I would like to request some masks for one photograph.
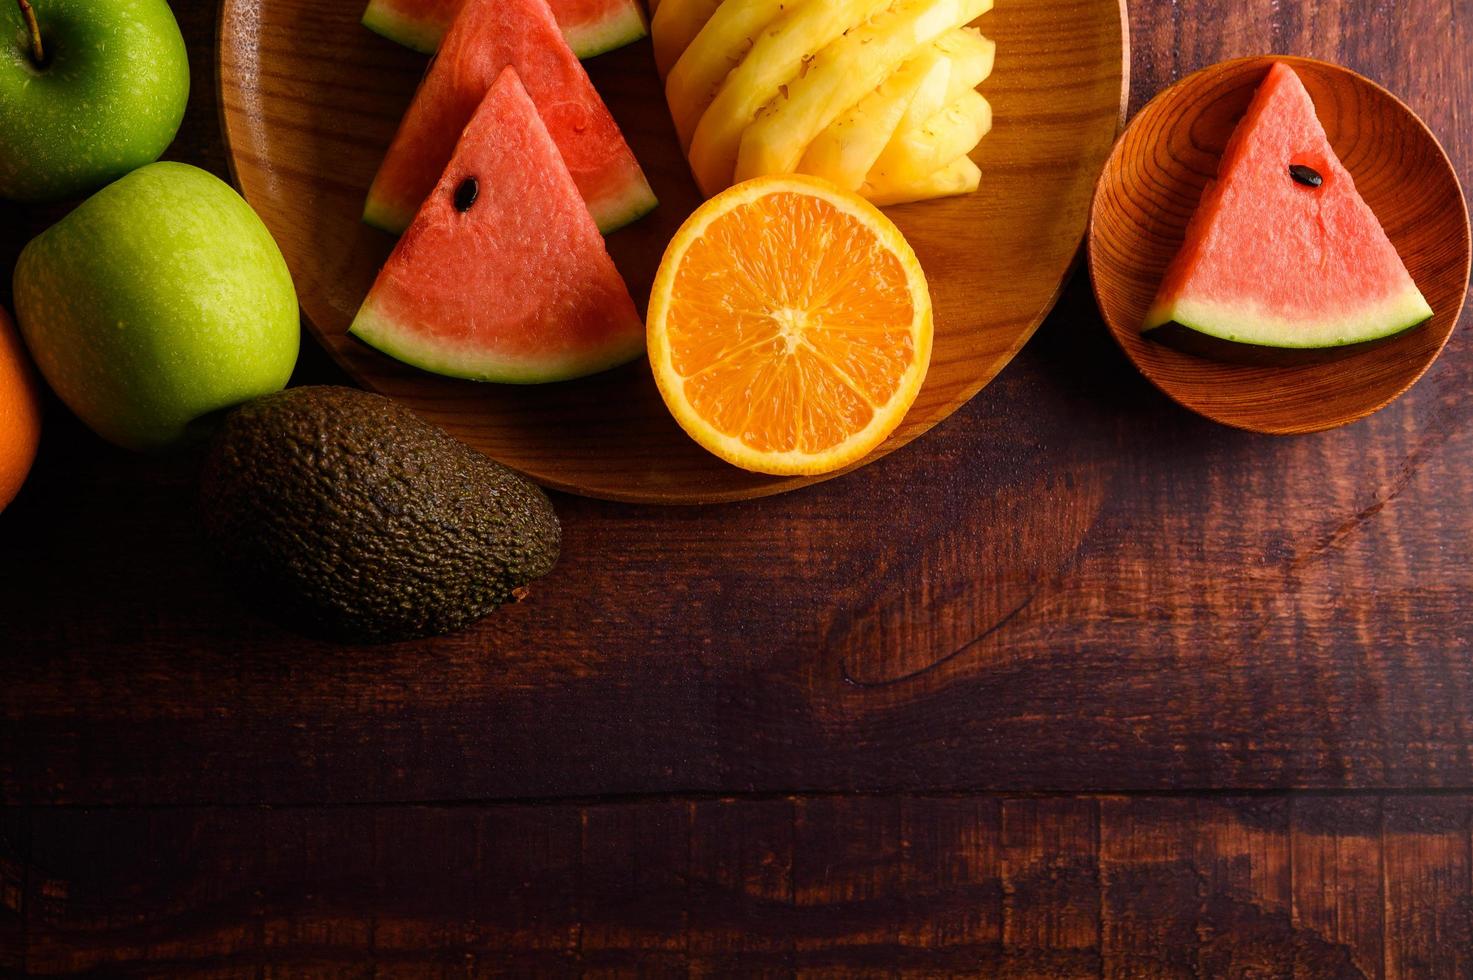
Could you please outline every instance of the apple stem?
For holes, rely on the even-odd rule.
[[[45,63],[45,53],[40,31],[34,10],[29,0],[17,0],[24,20],[29,32],[31,43],[31,56],[34,63],[38,68],[43,67]]]

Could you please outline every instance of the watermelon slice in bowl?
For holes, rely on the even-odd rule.
[[[1139,112],[1116,143],[1096,185],[1088,236],[1088,262],[1095,295],[1108,330],[1136,368],[1174,402],[1215,421],[1252,432],[1291,434],[1322,431],[1361,419],[1383,408],[1411,387],[1433,364],[1457,324],[1466,295],[1473,252],[1466,201],[1455,170],[1433,133],[1409,108],[1383,87],[1341,66],[1302,57],[1268,55],[1225,62],[1193,73],[1158,95]],[[1265,348],[1272,357],[1257,362],[1199,356],[1150,339],[1142,330],[1170,267],[1184,246],[1190,221],[1207,194],[1234,133],[1276,61],[1290,65],[1308,91],[1333,153],[1343,164],[1434,314],[1429,323],[1331,357],[1284,356],[1283,349]],[[1279,279],[1285,270],[1270,263],[1263,277]]]
[[[631,149],[576,56],[567,44],[545,0],[465,0],[420,86],[370,187],[363,218],[366,223],[394,234],[403,232],[440,177],[462,131],[504,68],[513,67],[538,110],[601,231],[608,233],[645,215],[658,204]]]
[[[438,374],[484,381],[535,383],[583,377],[629,361],[644,352],[645,328],[562,156],[513,68],[503,69],[462,134],[447,168],[381,270],[351,326],[349,333],[396,359]]]
[[[1276,353],[1336,355],[1360,345],[1381,341],[1426,322],[1434,314],[1382,227],[1329,142],[1307,90],[1287,63],[1274,62],[1223,152],[1215,180],[1208,185],[1143,325],[1147,336],[1205,356],[1272,362]]]
[[[570,47],[579,58],[589,58],[626,45],[647,36],[648,28],[637,0],[548,0],[548,4]],[[425,54],[433,54],[465,0],[371,0],[361,19],[364,26],[389,39]]]

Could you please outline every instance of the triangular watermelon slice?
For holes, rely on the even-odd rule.
[[[1146,335],[1202,354],[1258,360],[1268,349],[1325,351],[1385,339],[1426,321],[1433,313],[1378,221],[1327,140],[1308,92],[1288,64],[1274,63],[1224,150],[1215,182],[1208,186],[1144,324]]]
[[[632,360],[644,351],[645,327],[559,152],[514,69],[503,70],[464,131],[447,169],[386,262],[349,330],[355,336],[396,359],[436,373],[477,380],[523,383],[563,380],[589,374]]]
[[[589,58],[628,44],[647,35],[648,29],[637,0],[548,0],[548,4],[570,47],[579,58]],[[426,54],[434,53],[464,0],[371,0],[361,20],[366,27],[394,41]]]
[[[445,168],[463,129],[504,67],[514,68],[540,113],[600,229],[607,233],[647,213],[657,204],[653,192],[623,136],[557,27],[545,0],[466,0],[411,104],[372,185],[364,213],[365,222],[392,233],[402,232]]]

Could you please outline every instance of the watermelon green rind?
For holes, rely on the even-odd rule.
[[[362,221],[369,226],[392,235],[401,235],[413,220],[413,212],[392,207],[381,197],[371,193],[365,205]]]
[[[1426,322],[1434,314],[1420,291],[1413,288],[1351,312],[1312,323],[1286,320],[1237,305],[1217,304],[1196,299],[1182,298],[1169,305],[1154,307],[1147,316],[1143,331],[1149,335],[1170,323],[1224,342],[1288,350],[1340,347],[1372,342],[1388,338]]]
[[[528,385],[570,380],[602,372],[632,361],[646,352],[642,334],[596,353],[580,352],[576,358],[514,359],[502,354],[491,356],[468,350],[456,350],[441,343],[432,342],[374,308],[370,300],[359,310],[349,330],[351,335],[400,362],[439,375],[475,381]]]
[[[443,35],[443,25],[416,19],[395,8],[392,4],[383,0],[372,0],[361,18],[362,25],[377,34],[418,52],[430,55],[434,54]]]
[[[1257,366],[1284,367],[1329,362],[1380,346],[1413,330],[1427,322],[1424,318],[1366,341],[1330,347],[1272,347],[1220,338],[1191,326],[1172,321],[1151,329],[1145,335],[1154,341],[1186,353],[1214,360]]]
[[[628,194],[617,201],[605,199],[603,207],[594,216],[601,233],[607,235],[648,215],[658,207],[658,201],[648,183],[630,187]]]
[[[609,16],[598,22],[567,27],[564,32],[570,46],[580,59],[589,59],[627,45],[648,36],[648,26],[639,5],[635,2],[611,12]]]
[[[455,8],[442,3],[428,5],[434,9],[428,12],[421,10],[418,16],[412,8],[425,5],[405,0],[371,0],[361,20],[365,27],[386,38],[424,54],[434,54],[448,27]],[[563,25],[563,33],[576,56],[581,59],[588,59],[632,43],[648,35],[648,26],[637,0],[620,0],[611,3],[605,16],[599,20]],[[558,4],[553,4],[554,14],[558,13]]]

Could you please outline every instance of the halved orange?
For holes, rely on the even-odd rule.
[[[740,468],[777,475],[816,474],[839,469],[867,455],[897,427],[916,397],[929,365],[933,328],[930,295],[920,264],[898,228],[870,203],[825,181],[800,175],[772,175],[743,182],[711,198],[686,221],[667,248],[653,286],[647,323],[649,356],[660,392],[679,425],[702,446]]]

